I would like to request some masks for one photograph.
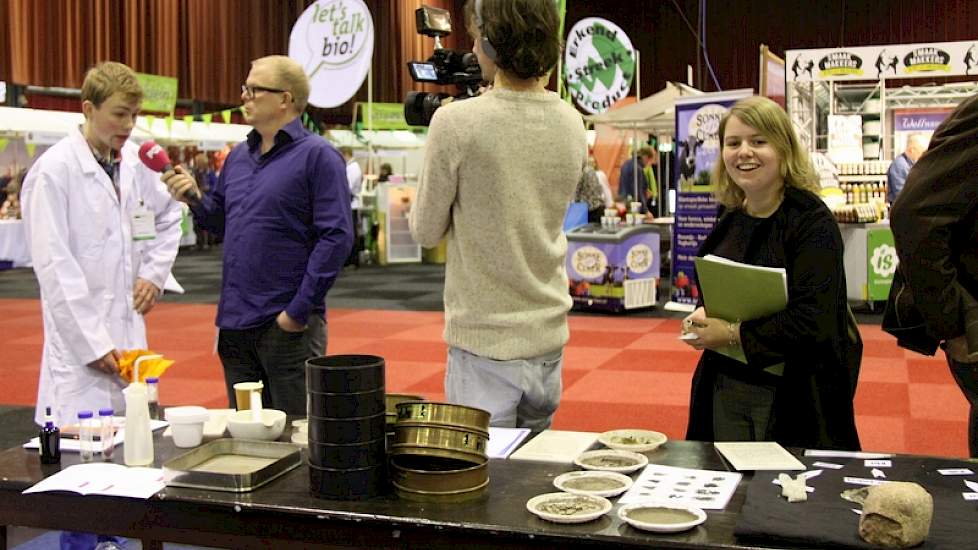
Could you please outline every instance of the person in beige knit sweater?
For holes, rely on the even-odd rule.
[[[492,76],[493,88],[475,98],[442,106],[434,115],[430,127],[418,195],[410,216],[411,231],[421,246],[432,247],[447,237],[447,258],[445,291],[445,338],[450,347],[445,384],[447,401],[487,409],[492,415],[491,425],[547,429],[560,401],[563,348],[569,337],[566,315],[572,304],[564,265],[567,245],[561,223],[586,163],[587,149],[582,116],[545,87],[559,54],[558,17],[553,0],[469,0],[464,9],[483,75]]]

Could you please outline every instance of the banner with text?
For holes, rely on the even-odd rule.
[[[789,82],[825,81],[834,80],[876,80],[888,78],[932,78],[936,76],[953,76],[978,75],[978,41],[962,41],[958,42],[927,43],[824,49],[790,50],[786,51],[786,63],[790,68],[786,76]]]
[[[700,247],[715,225],[717,208],[710,179],[710,173],[715,162],[720,159],[719,126],[720,120],[737,100],[752,95],[752,89],[716,93],[677,99],[675,107],[676,125],[675,144],[676,158],[675,179],[678,189],[673,231],[671,277],[672,284],[671,301],[673,305],[695,306],[700,296],[694,269],[694,260]]]
[[[952,110],[951,108],[929,108],[909,108],[893,110],[893,145],[894,157],[898,155],[905,150],[908,138],[912,135],[917,134],[923,135],[929,140],[934,131],[947,117]]]
[[[142,104],[142,110],[150,112],[173,113],[176,104],[178,92],[178,78],[140,73],[136,73],[137,79],[143,90],[144,97]]]
[[[376,130],[408,130],[412,128],[406,121],[404,113],[404,105],[401,103],[375,103],[370,104],[366,103],[359,103],[358,105],[361,110],[360,121],[365,129]]]

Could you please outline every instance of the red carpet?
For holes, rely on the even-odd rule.
[[[571,339],[565,355],[563,400],[553,425],[556,429],[598,431],[626,427],[651,428],[665,433],[673,439],[684,435],[690,380],[698,354],[677,340],[678,320],[572,316]],[[868,450],[966,457],[966,402],[952,380],[943,358],[928,358],[904,351],[876,326],[859,327],[866,345],[856,403],[857,421],[863,447]],[[442,339],[442,313],[364,310],[330,310],[328,353],[365,353],[386,357],[388,392],[417,393],[434,400],[442,399],[446,347]],[[161,381],[161,402],[165,405],[194,404],[215,407],[227,406],[220,364],[214,351],[214,305],[160,304],[148,317],[150,346],[176,361]],[[34,405],[43,331],[38,300],[0,300],[0,330],[6,378],[0,389],[0,404]]]

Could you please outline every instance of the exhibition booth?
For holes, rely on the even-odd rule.
[[[961,101],[978,93],[978,85],[972,73],[974,42],[965,41],[799,50],[788,50],[786,79],[789,114],[803,143],[808,146],[819,169],[827,202],[836,214],[844,240],[848,298],[853,301],[870,303],[886,300],[898,262],[887,216],[887,172],[892,161],[903,153],[911,136],[927,141],[940,123]],[[958,82],[916,84],[921,78],[947,77]]]
[[[166,359],[147,350],[126,350],[152,362],[150,376],[131,357],[124,418],[111,409],[54,420],[49,413],[37,437],[0,452],[0,548],[6,548],[7,526],[124,536],[155,550],[168,543],[248,549],[299,546],[317,548],[699,548],[728,550],[874,547],[965,548],[978,540],[976,464],[956,458],[859,451],[854,404],[800,403],[778,392],[839,390],[855,402],[859,364],[827,383],[808,372],[808,356],[797,360],[781,347],[820,351],[825,341],[740,341],[740,323],[772,315],[789,307],[786,270],[721,260],[712,265],[714,286],[728,303],[751,306],[784,287],[783,301],[768,311],[729,316],[710,309],[711,324],[694,325],[693,319],[600,319],[600,330],[581,329],[582,316],[564,323],[565,305],[547,306],[564,339],[551,360],[477,358],[502,368],[516,365],[520,423],[529,397],[526,364],[541,362],[569,387],[580,379],[597,390],[577,402],[580,416],[596,417],[613,402],[634,399],[608,422],[641,425],[690,422],[685,441],[646,428],[551,427],[551,416],[531,427],[491,425],[492,413],[479,408],[395,392],[394,383],[441,396],[444,352],[441,332],[379,309],[359,312],[337,305],[330,315],[332,355],[301,360],[305,409],[295,413],[264,406],[278,381],[261,364],[244,375],[261,381],[206,380],[198,369],[182,389],[196,404],[161,408],[157,384]],[[674,81],[650,96],[614,108],[639,80],[639,55],[620,27],[591,16],[571,27],[559,86],[581,111],[598,165],[632,160],[633,179],[607,208],[600,223],[568,224],[543,238],[552,259],[566,239],[566,280],[554,264],[533,274],[544,284],[564,284],[578,310],[622,313],[659,305],[659,278],[670,279],[667,309],[689,312],[706,301],[697,268],[708,278],[699,252],[718,221],[711,170],[721,159],[720,122],[736,102],[757,93],[745,88],[707,93]],[[962,98],[978,93],[978,83],[886,87],[891,79],[968,75],[967,42],[787,51],[786,109],[812,155],[843,234],[848,299],[870,303],[886,298],[897,260],[886,217],[886,169],[912,135],[930,132]],[[323,131],[322,139],[351,150],[365,178],[352,204],[359,258],[382,265],[444,260],[444,252],[426,253],[414,240],[408,223],[424,161],[426,132],[408,126],[399,104],[386,104],[392,126],[373,123],[373,19],[363,0],[345,0],[327,10],[315,1],[299,16],[290,41],[290,57],[299,58],[313,87],[310,104],[323,110],[348,103],[367,81],[369,101],[355,108],[350,127]],[[19,172],[84,120],[81,113],[0,107],[0,171]],[[219,152],[245,140],[251,126],[171,117],[139,116],[131,138],[195,152]],[[271,317],[230,334],[249,342],[237,351],[220,331],[221,359],[192,350],[177,358],[195,367],[225,363],[224,377],[254,339],[274,361],[312,338],[278,324],[290,316],[278,307]],[[297,279],[334,282],[335,272],[316,275],[304,258],[326,232],[347,236],[346,219],[302,204],[296,235]],[[0,268],[28,266],[30,261],[21,220],[0,220]],[[542,307],[525,297],[513,311],[478,313],[473,333],[480,337]],[[263,267],[284,259],[281,229],[262,227],[268,247],[253,246]],[[358,298],[378,289],[376,273],[346,271]],[[689,414],[689,379],[708,388],[710,408]],[[727,398],[738,406],[766,392],[768,401],[727,420]],[[730,331],[710,352],[691,328]],[[218,277],[220,288],[243,302],[261,299]],[[247,82],[241,96],[291,93]],[[655,144],[654,168],[637,165],[637,150]],[[174,330],[179,304],[169,303],[161,330]],[[776,191],[782,181],[770,169],[757,189]],[[696,441],[696,414],[708,416],[709,434]],[[750,432],[751,441],[724,441],[723,430]],[[270,155],[229,182],[250,181]],[[776,153],[763,160],[736,161],[741,172],[757,169]],[[288,204],[252,223],[284,220]],[[419,281],[397,280],[398,292],[416,293]],[[850,421],[852,443],[830,433]],[[740,362],[706,362],[692,375],[694,361],[718,359],[720,353]],[[638,174],[647,168],[657,187],[640,187]],[[515,216],[540,216],[529,200]],[[736,365],[752,371],[757,380],[734,377]],[[526,250],[502,251],[530,264]],[[185,206],[185,246],[193,235]],[[775,364],[748,364],[745,346],[749,354]],[[595,358],[595,369],[581,369],[582,357]],[[210,323],[186,323],[195,331],[210,330]],[[819,376],[836,366],[816,363]],[[596,57],[570,55],[590,47]],[[588,80],[598,64],[607,74]],[[239,205],[229,198],[223,216]],[[378,180],[383,163],[393,172]],[[534,344],[533,325],[523,338]]]

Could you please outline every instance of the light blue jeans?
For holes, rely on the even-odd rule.
[[[479,356],[455,347],[449,347],[445,382],[446,398],[448,402],[480,408],[491,413],[491,426],[529,428],[536,431],[547,429],[559,404],[562,388],[561,374],[563,355],[563,349],[534,358],[500,361]]]

